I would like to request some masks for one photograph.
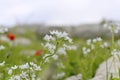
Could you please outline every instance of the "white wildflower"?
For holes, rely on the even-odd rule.
[[[62,48],[62,47],[58,49],[57,53],[60,54],[66,55],[66,53],[65,48]]]
[[[87,45],[90,45],[92,41],[90,40],[92,39],[88,39],[87,41]]]
[[[20,76],[18,75],[14,76],[15,79],[13,80],[21,80]]]
[[[51,57],[55,60],[59,59],[58,58],[58,55],[54,55]]]
[[[19,67],[15,65],[16,66],[10,67],[13,69],[17,69]]]
[[[27,62],[26,64],[20,65],[19,68],[21,69],[25,69],[29,68],[29,66]]]
[[[4,66],[5,62],[4,60],[1,64],[0,62],[0,66]]]
[[[87,49],[86,47],[83,47],[82,50],[84,54],[86,54],[92,51],[90,50],[92,49]]]
[[[12,69],[9,69],[8,72],[9,75],[12,75]]]
[[[34,71],[33,67],[28,68],[30,69],[30,72],[34,72]]]
[[[30,62],[30,65],[34,67],[36,71],[37,70],[41,70],[40,66],[37,66],[37,64],[35,64],[32,62]]]
[[[55,38],[50,35],[46,35],[44,38],[44,40],[48,41],[53,40],[54,42]]]
[[[66,38],[65,36],[65,40],[66,40],[70,43],[72,43],[72,39],[71,38],[67,36]]]
[[[45,48],[49,48],[47,49],[51,52],[49,53],[54,53],[54,49],[57,47],[55,45],[50,43],[46,43],[45,46]]]
[[[38,71],[41,70],[40,66],[38,66],[34,69]]]
[[[57,31],[50,31],[50,34],[57,36],[57,38],[64,38],[68,36],[68,33],[64,32],[60,32],[56,30]]]
[[[5,27],[4,30],[6,32],[8,32],[8,28]]]
[[[108,47],[108,43],[106,42],[104,42],[104,46],[107,47]]]
[[[108,47],[108,44],[109,43],[105,42],[99,46],[102,48]]]
[[[14,76],[11,76],[9,80],[14,80]]]
[[[4,50],[6,48],[2,45],[0,45],[0,50]]]
[[[26,78],[28,75],[26,72],[22,71],[23,72],[19,75],[23,78]]]
[[[97,41],[102,41],[102,39],[103,38],[99,37],[95,39],[97,39]]]
[[[96,43],[97,41],[97,39],[93,39],[93,42]]]
[[[38,66],[32,62],[30,62],[30,66],[31,65],[35,67]]]

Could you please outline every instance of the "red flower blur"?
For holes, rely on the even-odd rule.
[[[14,41],[15,39],[15,35],[10,33],[8,33],[7,36],[11,41]]]
[[[36,56],[38,56],[42,54],[42,50],[37,50],[35,53]]]

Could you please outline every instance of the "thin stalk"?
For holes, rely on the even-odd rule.
[[[114,30],[115,26],[114,28],[114,24],[111,24],[111,29],[112,27],[111,31],[112,35],[112,52],[115,48],[115,41]],[[115,57],[113,55],[113,61],[114,65],[115,73],[118,72],[116,70]]]
[[[108,64],[106,60],[106,80],[108,80]]]
[[[55,54],[56,54],[58,47],[59,44],[57,40],[56,45],[56,47],[53,54],[46,56],[41,62],[40,66],[42,66],[47,58],[48,58],[54,55]]]
[[[112,30],[111,28],[112,40],[112,52],[114,50],[115,46],[115,42],[114,29],[114,25],[112,23],[111,26]]]

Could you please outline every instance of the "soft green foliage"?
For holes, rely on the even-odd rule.
[[[62,68],[59,66],[53,69],[56,69],[55,73],[52,76],[58,73],[63,72],[66,74],[62,77],[57,80],[63,80],[68,77],[74,75],[81,73],[82,75],[83,80],[87,80],[95,76],[96,71],[99,66],[103,61],[107,60],[110,56],[110,51],[111,47],[109,43],[110,43],[110,40],[106,40],[98,41],[94,42],[91,38],[92,42],[89,46],[87,43],[87,40],[81,39],[73,39],[74,45],[78,46],[77,47],[77,50],[66,50],[67,54],[63,56],[62,54],[59,59],[58,61],[57,59],[57,63],[62,63],[64,66],[64,68]],[[44,55],[49,50],[44,49],[41,43],[44,43],[43,39],[39,40],[35,37],[35,33],[31,32],[31,34],[29,30],[27,30],[27,32],[23,35],[25,36],[16,35],[16,39],[18,37],[24,37],[30,39],[32,42],[33,43],[27,46],[17,45],[10,46],[8,42],[4,42],[4,41],[0,43],[1,46],[1,44],[5,46],[5,48],[4,50],[0,50],[0,63],[2,63],[2,61],[5,61],[5,65],[1,67],[0,65],[0,73],[0,75],[4,75],[0,79],[4,80],[8,80],[9,76],[7,70],[8,70],[7,68],[12,66],[17,65],[25,64],[27,62],[31,62],[31,61],[37,64],[38,65],[40,65],[40,61],[41,62]],[[21,51],[30,50],[39,50],[39,49],[43,51],[41,55],[36,56],[35,53],[29,55],[29,53],[25,54],[21,54]],[[42,68],[44,70],[37,73],[40,75],[37,75],[41,77],[43,76],[46,69],[48,67],[53,63],[54,63],[54,60],[53,60],[49,63],[45,63]],[[89,53],[84,54],[83,47],[90,49],[91,50],[87,52]],[[105,43],[103,42],[108,42],[109,45],[103,48],[100,46]],[[93,49],[91,49],[91,44],[95,45]],[[117,79],[112,79],[115,80],[119,80]],[[59,47],[61,46],[60,44]],[[53,67],[55,67],[54,65]],[[18,72],[19,74],[19,71]]]

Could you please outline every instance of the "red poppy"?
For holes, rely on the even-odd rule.
[[[15,35],[10,33],[8,33],[7,36],[11,41],[14,41],[15,39]]]
[[[36,56],[38,56],[42,54],[42,50],[37,50],[35,53]]]

